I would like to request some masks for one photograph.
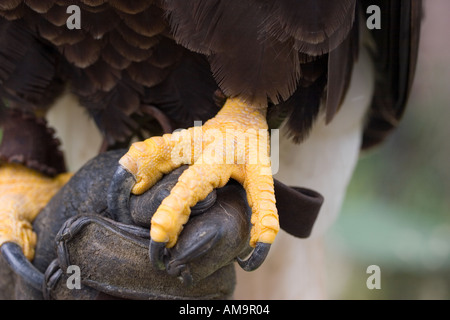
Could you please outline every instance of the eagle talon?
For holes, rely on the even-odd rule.
[[[1,253],[4,259],[10,267],[13,272],[18,275],[28,284],[34,288],[40,291],[43,289],[44,279],[44,275],[32,265],[30,261],[26,258],[21,247],[15,243],[11,242],[6,242],[1,247]]]
[[[258,242],[250,257],[246,260],[242,260],[238,256],[237,261],[239,265],[243,270],[248,271],[248,272],[253,271],[260,267],[265,260],[269,252],[271,245],[272,244],[266,243]]]
[[[153,266],[158,270],[165,270],[164,256],[164,252],[166,247],[166,243],[162,242],[157,242],[151,239],[149,249],[149,254],[150,260]]]
[[[237,97],[229,98],[218,114],[200,127],[194,127],[172,134],[166,134],[160,137],[152,137],[144,141],[133,143],[129,150],[119,161],[120,166],[115,173],[108,191],[108,206],[112,215],[123,216],[129,214],[129,194],[139,195],[144,193],[166,175],[182,165],[190,165],[179,177],[168,196],[164,198],[151,219],[150,236],[152,240],[150,247],[150,258],[154,266],[160,270],[165,270],[163,249],[174,247],[183,228],[191,216],[206,211],[216,200],[215,190],[226,185],[231,178],[242,184],[246,191],[248,203],[252,210],[250,246],[258,242],[272,244],[279,229],[279,225],[269,153],[268,125],[266,120],[267,106],[249,103]],[[242,264],[246,270],[254,270],[263,262],[269,249],[268,245],[259,245],[250,259]]]
[[[125,216],[129,215],[129,200],[133,186],[134,186],[136,181],[133,175],[129,172],[120,164],[113,177],[110,185],[108,191],[107,198],[107,202],[109,211],[114,217]]]

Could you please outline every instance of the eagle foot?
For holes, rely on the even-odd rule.
[[[53,178],[48,177],[34,170],[25,167],[19,164],[11,164],[5,163],[0,166],[0,201],[1,205],[0,212],[0,246],[9,243],[16,243],[22,250],[27,259],[32,260],[34,256],[34,251],[36,243],[36,236],[32,228],[32,223],[41,210],[63,185],[68,181],[71,176],[70,174],[61,174]]]
[[[188,221],[192,207],[207,197],[214,189],[223,187],[231,178],[241,183],[246,191],[248,204],[252,208],[250,245],[256,248],[249,260],[239,262],[248,271],[254,270],[262,264],[279,229],[279,221],[275,203],[274,186],[270,162],[268,128],[266,121],[266,107],[249,105],[236,97],[227,101],[219,113],[202,126],[196,126],[159,137],[153,137],[141,142],[134,143],[129,150],[120,160],[120,164],[112,181],[108,198],[109,209],[114,214],[115,210],[128,211],[128,201],[130,193],[138,195],[146,191],[165,175],[185,163],[191,166],[179,177],[178,182],[161,204],[151,220],[151,236],[150,257],[155,267],[164,268],[161,251],[166,247],[170,248],[175,245],[184,225]]]

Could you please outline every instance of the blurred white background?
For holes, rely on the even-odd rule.
[[[362,155],[348,191],[347,198],[337,222],[328,235],[328,281],[331,298],[338,299],[450,299],[450,86],[450,0],[424,0],[425,11],[416,77],[408,107],[398,130],[380,147]],[[381,290],[369,290],[365,283],[370,274],[365,272],[369,265],[378,265],[381,270]]]

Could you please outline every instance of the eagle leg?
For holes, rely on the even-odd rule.
[[[127,210],[129,191],[134,194],[141,194],[147,190],[166,174],[185,163],[191,165],[181,176],[169,195],[163,201],[151,220],[151,236],[150,255],[153,265],[159,269],[164,269],[163,250],[174,246],[184,224],[188,221],[191,209],[198,202],[204,199],[216,188],[224,187],[231,177],[242,184],[247,193],[248,204],[252,208],[250,244],[255,249],[248,261],[238,260],[239,264],[247,271],[254,270],[262,264],[279,229],[279,221],[275,203],[274,186],[269,155],[269,147],[268,126],[266,120],[267,107],[249,104],[238,98],[229,98],[217,115],[202,125],[158,137],[153,137],[142,142],[134,143],[129,150],[120,160],[120,164],[111,184],[108,205],[110,210]],[[124,198],[120,193],[128,193]]]

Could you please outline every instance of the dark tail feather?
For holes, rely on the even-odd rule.
[[[356,15],[355,22],[353,28],[346,39],[336,49],[329,53],[328,81],[327,88],[326,117],[326,122],[330,123],[342,104],[349,86],[354,64],[358,58],[359,34],[359,28],[358,15]]]
[[[319,113],[326,83],[326,76],[324,74],[310,86],[306,88],[299,88],[295,94],[287,102],[293,104],[293,110],[287,121],[288,135],[296,143],[300,143],[308,136]]]

